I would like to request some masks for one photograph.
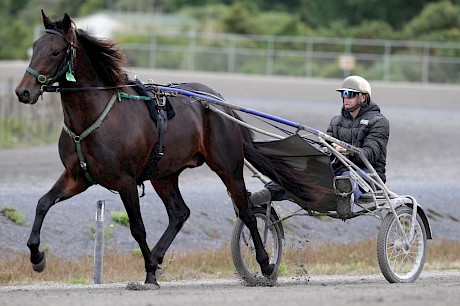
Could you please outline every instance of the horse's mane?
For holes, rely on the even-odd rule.
[[[126,58],[124,53],[116,46],[116,42],[108,39],[102,39],[94,37],[85,31],[77,28],[74,22],[72,20],[70,27],[74,32],[83,49],[85,50],[88,57],[99,78],[105,83],[112,86],[123,85],[128,80],[123,68],[126,64]],[[47,20],[45,26],[46,29],[54,29],[60,31],[64,31],[64,19],[60,20]]]
[[[79,29],[75,31],[78,41],[86,52],[99,78],[108,85],[122,85],[127,81],[125,72],[123,68],[126,63],[126,58],[124,54],[120,49],[116,47],[116,43],[114,41],[106,39],[100,39],[90,35],[85,31]]]

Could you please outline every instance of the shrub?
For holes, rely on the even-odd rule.
[[[112,219],[113,221],[127,227],[129,226],[129,220],[128,216],[126,212],[113,212],[111,213]]]
[[[7,218],[15,223],[20,225],[24,223],[24,221],[25,217],[27,216],[17,211],[15,208],[6,207],[1,210],[1,213],[7,217]]]

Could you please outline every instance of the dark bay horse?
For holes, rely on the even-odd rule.
[[[67,14],[60,20],[51,20],[42,12],[45,33],[33,43],[33,56],[22,80],[15,90],[20,102],[33,105],[44,91],[49,91],[54,83],[59,83],[64,122],[58,145],[60,157],[65,169],[53,186],[38,202],[33,226],[27,244],[31,253],[30,258],[35,271],[42,272],[46,265],[46,254],[39,250],[41,228],[46,214],[52,206],[84,191],[95,183],[118,192],[129,217],[131,234],[139,244],[145,262],[146,276],[145,283],[157,287],[156,271],[162,262],[166,251],[190,214],[178,188],[178,176],[184,169],[196,167],[206,163],[223,181],[235,205],[238,216],[250,230],[256,249],[256,257],[264,276],[270,276],[273,270],[259,234],[255,218],[248,203],[247,193],[243,176],[244,156],[272,179],[282,184],[286,189],[303,198],[313,198],[316,191],[313,181],[285,168],[283,164],[259,152],[253,147],[250,131],[197,103],[190,103],[190,97],[179,95],[169,98],[177,114],[168,123],[168,128],[164,136],[165,154],[149,168],[155,147],[159,140],[156,124],[152,120],[145,102],[128,98],[117,98],[117,91],[132,95],[137,94],[134,88],[126,85],[128,81],[124,70],[125,56],[112,41],[98,39],[77,28]],[[146,234],[139,206],[138,184],[148,179],[163,202],[169,218],[169,225],[151,252],[146,241]],[[218,95],[215,91],[201,84],[189,83],[186,88]],[[224,111],[235,116],[231,110]]]

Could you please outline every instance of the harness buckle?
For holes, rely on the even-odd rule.
[[[166,95],[163,95],[163,93],[160,97],[160,99],[157,99],[157,103],[158,107],[165,107],[166,103]]]
[[[87,171],[87,166],[86,162],[82,161],[80,161],[80,167],[85,171]]]
[[[40,74],[40,75],[37,76],[37,78],[38,82],[39,82],[43,84],[47,84],[48,78],[47,80],[46,76]]]

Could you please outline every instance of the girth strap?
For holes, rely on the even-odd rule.
[[[81,135],[76,135],[65,123],[63,119],[62,124],[63,128],[75,143],[78,157],[79,158],[80,166],[85,172],[85,176],[91,184],[97,184],[91,177],[88,171],[87,165],[84,158],[83,152],[81,146],[81,141],[85,139],[88,136],[95,130],[101,126],[104,120],[114,104],[117,99],[117,94],[114,94],[102,113],[98,119],[89,127],[83,131]]]
[[[166,109],[166,97],[172,95],[165,92],[155,92],[152,96],[148,96],[132,95],[122,92],[118,92],[118,99],[121,101],[122,98],[128,99],[149,101],[153,101],[155,103],[157,115],[157,121],[156,123],[158,132],[159,140],[154,150],[154,158],[155,162],[159,161],[164,154],[164,135],[167,130],[167,121],[168,119]]]

